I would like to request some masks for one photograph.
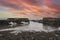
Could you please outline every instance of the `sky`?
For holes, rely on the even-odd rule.
[[[59,17],[60,19],[60,0],[0,0],[0,18],[4,17],[3,18],[15,17],[16,19],[16,17],[23,18],[21,17],[26,18],[24,17],[33,18],[48,17]]]

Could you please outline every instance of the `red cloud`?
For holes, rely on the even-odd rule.
[[[17,13],[25,15],[30,16],[35,16],[48,17],[55,17],[56,12],[59,12],[60,8],[60,6],[56,6],[52,5],[51,0],[31,0],[33,1],[29,0],[0,0],[0,2],[10,4],[17,5],[15,6],[21,7],[17,10],[14,8],[5,6],[8,8],[10,8],[14,11],[19,12]],[[43,7],[39,4],[40,2],[44,4]],[[44,12],[47,10],[48,10],[48,12]]]

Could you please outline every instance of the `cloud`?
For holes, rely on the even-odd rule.
[[[37,16],[40,17],[58,17],[57,13],[58,14],[60,15],[60,1],[58,0],[0,0],[0,6],[4,6],[5,8],[14,12],[18,12],[15,14],[19,16],[20,15],[21,17],[21,15],[29,17]]]

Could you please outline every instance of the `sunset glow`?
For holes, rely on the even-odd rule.
[[[0,11],[1,9],[2,8],[6,10],[9,10],[7,11],[3,11],[2,9],[2,12],[6,12],[10,11],[8,14],[11,13],[10,15],[13,15],[13,17],[32,17],[36,16],[41,17],[60,17],[60,0],[0,0]],[[4,15],[4,13],[2,14]],[[5,13],[6,14],[8,13]],[[1,12],[0,12],[0,13],[1,13]]]

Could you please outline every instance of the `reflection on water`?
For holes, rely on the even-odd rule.
[[[2,29],[6,29],[13,28],[20,27],[29,26],[27,25],[23,25],[25,24],[21,25],[0,25],[0,30]]]
[[[43,18],[43,23],[44,29],[49,30],[59,30],[60,28],[60,18]]]
[[[5,26],[7,25],[3,26],[0,25],[0,36],[5,36],[5,37],[12,35],[18,35],[19,33],[22,34],[22,32],[26,32],[29,31],[30,32],[34,32],[32,33],[37,32],[47,32],[47,33],[52,31],[59,30],[60,30],[58,26],[57,28],[54,24],[53,26],[51,25],[45,24],[34,22],[30,22],[30,24],[28,25],[19,25],[11,26],[9,25]],[[25,33],[23,33],[23,34],[24,34]],[[43,34],[44,34],[45,33],[43,33]],[[39,33],[39,35],[40,35],[40,34]],[[49,34],[48,33],[48,35],[49,35]],[[7,35],[8,36],[6,36],[6,35]]]
[[[26,31],[33,31],[31,30],[38,31],[50,31],[59,30],[60,28],[55,26],[54,24],[54,26],[45,24],[34,22],[31,21],[29,25],[13,25],[1,26],[0,24],[0,31],[5,31],[14,30],[14,32],[17,31],[15,32]]]
[[[33,40],[36,38],[36,40],[38,39],[38,40],[40,40],[39,38],[42,38],[41,40],[43,39],[43,40],[46,40],[44,38],[46,38],[48,40],[47,38],[54,40],[55,38],[59,38],[60,39],[59,37],[60,37],[59,35],[60,35],[60,31],[57,31],[57,30],[60,30],[60,27],[58,25],[48,25],[49,24],[37,23],[37,22],[32,22],[31,20],[29,25],[25,25],[25,24],[22,25],[16,25],[14,24],[14,25],[0,25],[0,40],[4,39],[5,40],[7,39],[7,40],[10,40],[11,39],[11,40],[19,40],[19,39],[23,40],[23,39],[25,40],[25,39],[28,40],[27,38],[30,37],[30,40],[32,39]],[[25,22],[22,22],[22,23],[25,23]],[[11,24],[13,24],[12,22]],[[57,33],[57,32],[59,32]],[[57,35],[57,34],[59,34]],[[24,39],[24,38],[26,38]],[[27,24],[27,23],[26,23]],[[56,31],[55,30],[56,30]],[[53,31],[53,32],[52,32]],[[55,32],[54,31],[55,31]],[[33,39],[34,38],[34,39]],[[58,40],[58,39],[57,40]]]
[[[59,30],[60,26],[56,25],[53,25],[43,24],[43,28],[46,30],[51,31]]]

